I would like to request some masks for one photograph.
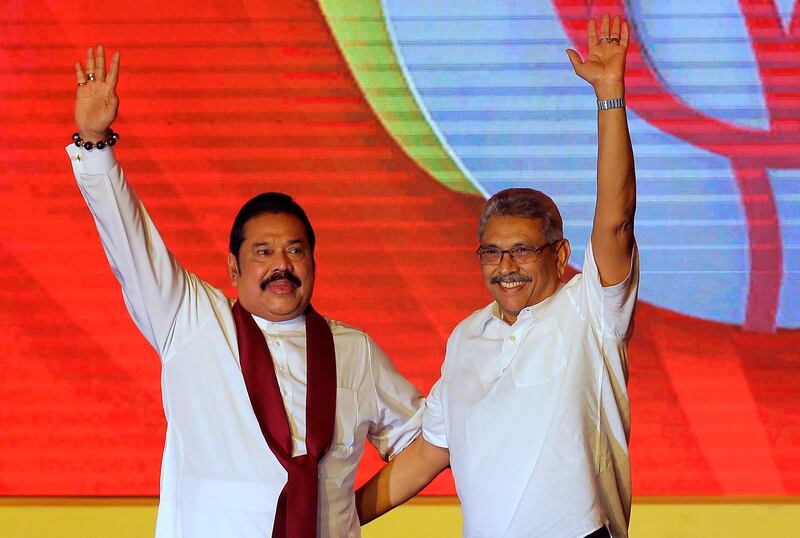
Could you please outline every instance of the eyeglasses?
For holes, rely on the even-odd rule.
[[[539,247],[535,247],[517,246],[510,249],[502,249],[495,247],[479,247],[476,252],[482,265],[488,265],[493,266],[500,265],[505,254],[509,255],[513,261],[519,264],[524,264],[532,262],[536,259],[544,249],[554,246],[562,240],[559,239],[545,244]]]

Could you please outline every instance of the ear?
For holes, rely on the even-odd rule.
[[[239,264],[236,258],[233,254],[229,252],[228,255],[227,261],[229,276],[231,283],[234,287],[237,287],[240,276]]]
[[[557,269],[559,278],[563,277],[571,252],[570,242],[566,239],[562,239],[559,245],[556,253],[557,259]]]

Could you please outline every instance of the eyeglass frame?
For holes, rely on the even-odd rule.
[[[509,249],[501,249],[497,247],[487,247],[480,245],[476,251],[476,255],[478,255],[481,265],[488,266],[498,266],[502,264],[505,254],[509,255],[512,261],[519,263],[530,263],[539,257],[542,251],[553,246],[564,240],[562,238],[547,243],[538,247],[515,246]],[[501,255],[499,260],[496,264],[490,263],[484,263],[481,257],[481,251],[491,249],[499,251]],[[527,262],[521,262],[516,259],[514,252],[515,250],[519,253],[530,252],[532,255],[532,259]]]

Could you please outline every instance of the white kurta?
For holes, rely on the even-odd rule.
[[[590,244],[582,271],[545,301],[522,310],[513,326],[502,322],[494,303],[472,314],[456,327],[449,339],[441,377],[428,396],[423,431],[428,442],[450,449],[451,464],[464,518],[464,537],[493,537],[582,538],[608,522],[613,538],[627,538],[631,496],[628,445],[630,421],[627,387],[627,359],[626,344],[638,286],[638,256],[635,249],[630,275],[619,285],[602,288]]]
[[[287,474],[266,443],[250,403],[241,371],[230,301],[223,293],[184,269],[169,252],[137,196],[125,180],[111,150],[87,150],[67,146],[77,182],[93,216],[112,269],[121,284],[125,303],[136,325],[158,353],[162,361],[162,392],[167,428],[161,475],[160,498],[156,538],[263,538],[271,536],[277,498],[285,484]],[[418,391],[396,371],[384,353],[365,333],[331,320],[337,363],[337,407],[333,446],[320,464],[320,497],[317,523],[322,537],[356,537],[361,535],[354,502],[353,483],[366,438],[388,459],[405,447],[420,431],[424,401]],[[302,318],[280,324],[256,318],[271,351],[286,408],[290,411],[294,454],[305,453],[305,324]]]

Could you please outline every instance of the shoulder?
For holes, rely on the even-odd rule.
[[[201,311],[208,308],[220,314],[224,317],[230,314],[236,299],[227,297],[223,291],[210,283],[200,278],[195,274],[188,271],[182,268],[185,274],[185,291],[184,304],[192,311]]]
[[[364,330],[357,328],[338,320],[332,319],[326,317],[329,326],[337,346],[346,346],[351,349],[358,350],[370,351],[377,346],[374,341]]]
[[[483,333],[483,329],[487,321],[492,315],[492,309],[495,303],[490,304],[474,312],[465,318],[454,327],[447,341],[446,357],[459,347],[462,341],[479,336]]]
[[[586,291],[583,285],[586,280],[586,275],[582,271],[574,275],[566,282],[563,285],[556,293],[554,299],[556,302],[561,301],[568,300],[574,303],[577,296]]]
[[[371,387],[370,391],[375,389],[376,377],[385,381],[399,376],[393,363],[380,346],[363,330],[351,326],[340,321],[326,318],[333,336],[337,359],[337,368],[339,372],[339,380],[342,387]]]
[[[352,326],[341,321],[324,317],[335,337],[340,337],[338,336],[346,337],[369,338],[366,332],[361,329]]]
[[[468,316],[456,325],[452,332],[450,337],[451,339],[463,336],[469,336],[480,332],[483,326],[492,315],[492,308],[494,307],[494,303],[490,303],[484,307],[475,311]]]
[[[218,313],[223,313],[223,317],[230,313],[235,300],[226,296],[223,291],[180,266],[179,270],[184,273],[183,281],[185,285],[182,291],[181,303],[179,307],[179,311],[185,311],[183,313],[195,318],[202,317],[204,312],[211,311]]]

